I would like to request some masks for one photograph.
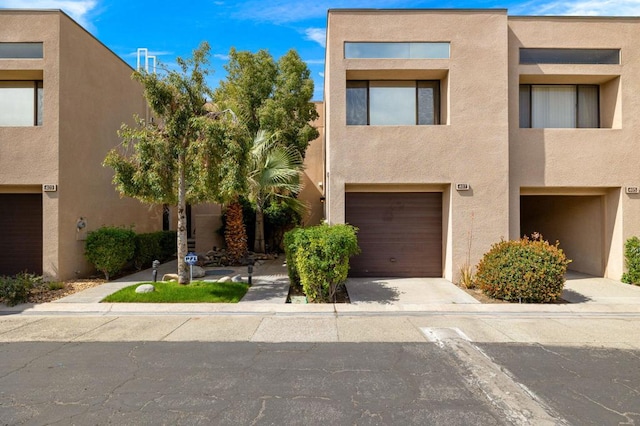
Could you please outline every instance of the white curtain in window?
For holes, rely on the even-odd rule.
[[[599,127],[599,109],[598,86],[592,85],[580,85],[578,88],[578,127],[583,128],[595,128]]]
[[[536,85],[532,87],[532,128],[576,128],[576,86],[572,85]]]

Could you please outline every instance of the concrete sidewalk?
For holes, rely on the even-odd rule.
[[[485,316],[490,315],[563,317],[572,316],[627,317],[640,317],[640,287],[624,284],[616,281],[574,273],[568,274],[563,298],[571,303],[554,304],[481,303],[461,289],[444,279],[432,278],[406,279],[391,278],[385,279],[348,279],[347,284],[351,304],[294,304],[286,303],[289,285],[283,258],[270,261],[260,262],[254,267],[253,284],[241,302],[234,304],[156,304],[99,303],[103,298],[124,287],[145,281],[150,281],[152,277],[150,269],[69,296],[50,303],[34,305],[25,304],[12,307],[0,306],[0,315],[20,314],[25,315],[87,315],[110,316],[133,315],[168,315],[191,316],[216,315],[343,315],[350,316],[383,314],[404,315],[450,315],[454,316],[475,315]],[[240,275],[247,280],[247,267],[208,268],[206,279],[215,280],[225,275],[229,276]],[[177,264],[173,261],[160,266],[158,276],[175,271]]]

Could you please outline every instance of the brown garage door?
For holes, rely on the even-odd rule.
[[[0,194],[0,275],[12,275],[25,270],[38,275],[42,274],[43,231],[42,220],[42,194]]]
[[[442,193],[346,193],[346,222],[359,228],[358,243],[363,253],[351,259],[350,276],[359,277],[442,277]]]

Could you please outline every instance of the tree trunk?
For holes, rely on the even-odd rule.
[[[226,219],[225,240],[228,259],[231,264],[237,264],[247,255],[247,236],[243,218],[242,205],[236,200],[229,204],[226,213]]]
[[[188,266],[185,261],[185,257],[188,251],[187,234],[186,201],[186,187],[184,165],[185,160],[183,156],[179,156],[178,199],[178,203],[177,246],[178,275],[180,284],[188,284],[190,277]]]
[[[254,252],[259,253],[265,253],[266,249],[265,247],[264,228],[264,214],[262,208],[258,205],[256,208],[255,234],[254,248]]]

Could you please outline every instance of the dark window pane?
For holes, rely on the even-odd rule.
[[[346,99],[347,125],[368,125],[368,115],[367,111],[368,107],[368,86],[367,81],[347,81]]]
[[[531,85],[520,85],[519,117],[520,124],[520,128],[531,128]]]
[[[599,87],[596,85],[578,85],[578,128],[599,128]]]
[[[565,49],[543,48],[520,48],[520,63],[523,64],[615,64],[620,64],[620,49]]]
[[[418,84],[418,125],[432,125],[439,124],[439,82],[429,81],[420,81]]]
[[[43,58],[43,43],[22,43],[0,42],[0,59],[39,59]]]

